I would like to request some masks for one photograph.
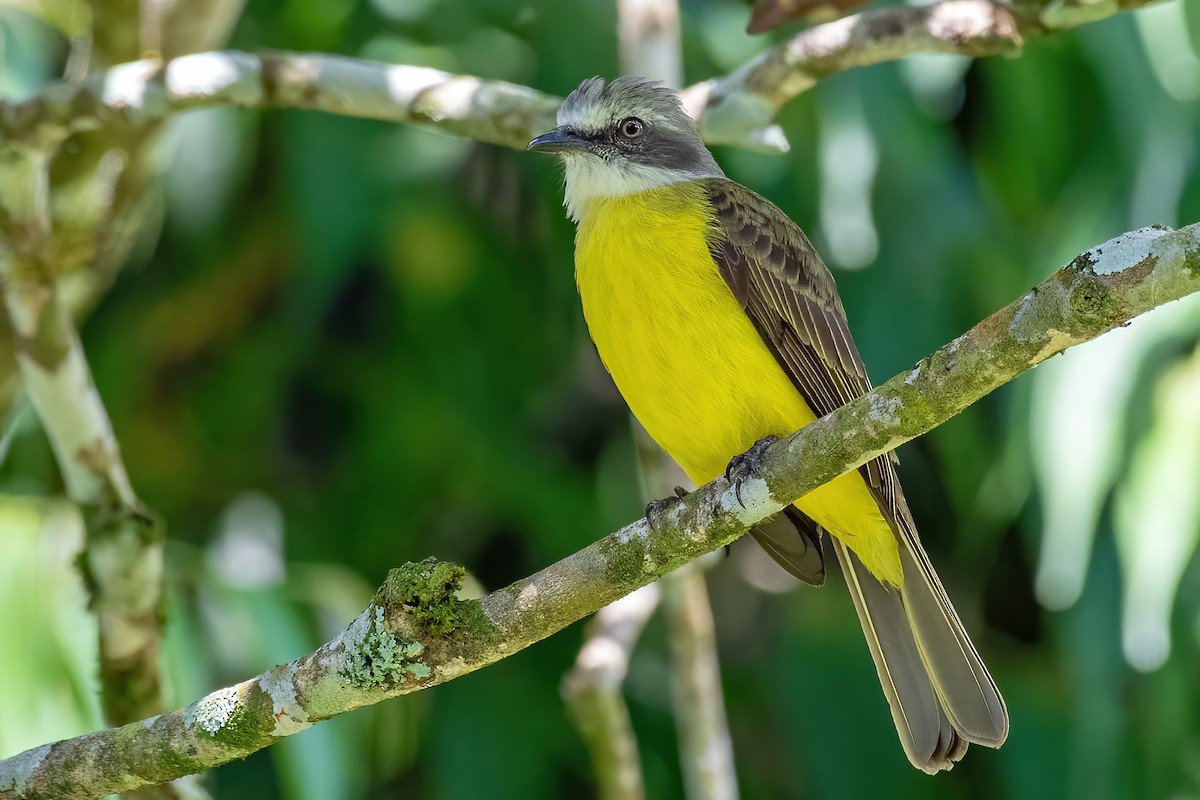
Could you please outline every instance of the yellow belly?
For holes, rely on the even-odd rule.
[[[576,240],[576,276],[588,329],[602,359],[636,418],[698,485],[722,474],[730,458],[765,436],[787,434],[813,421],[814,415],[778,364],[719,274],[706,243],[708,205],[698,185],[681,183],[630,196],[590,202],[582,216]],[[878,578],[899,586],[902,580],[896,541],[860,474],[852,471],[801,498],[795,506],[851,548]]]

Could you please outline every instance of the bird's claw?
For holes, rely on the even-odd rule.
[[[741,493],[743,483],[747,479],[757,475],[761,462],[762,457],[768,447],[778,441],[779,437],[775,436],[767,436],[757,441],[744,453],[738,455],[730,460],[725,473],[726,478],[733,486],[736,499],[741,507],[745,508]]]

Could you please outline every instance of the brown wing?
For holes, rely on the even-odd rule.
[[[905,582],[899,593],[879,584],[847,547],[834,543],[906,753],[916,766],[930,772],[947,769],[965,753],[967,741],[998,747],[1007,735],[1008,719],[1002,698],[964,630],[921,545],[900,488],[892,459],[885,455],[859,468],[899,541]],[[720,273],[784,371],[818,418],[871,390],[871,385],[848,326],[832,277],[804,233],[777,207],[744,187],[722,178],[705,181],[715,216],[709,246]]]
[[[715,235],[710,245],[721,274],[770,349],[816,416],[822,417],[873,388],[852,336],[832,276],[802,230],[769,201],[740,185],[724,179],[708,180],[710,199],[715,211]],[[895,517],[895,504],[904,502],[885,456],[863,466],[862,470],[872,488]]]

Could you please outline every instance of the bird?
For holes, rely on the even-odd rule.
[[[585,79],[559,106],[555,128],[533,139],[527,148],[557,156],[564,170],[564,206],[576,225],[575,278],[588,331],[601,360],[636,419],[698,486],[726,473],[738,482],[754,472],[768,444],[870,391],[871,385],[831,274],[801,228],[770,201],[725,176],[674,91],[646,78]],[[822,539],[826,532],[844,574],[905,753],[915,767],[931,774],[954,767],[971,743],[998,748],[1007,738],[1009,720],[1005,703],[951,603],[920,542],[891,457],[886,454],[814,490],[750,533],[781,566],[802,581],[821,586],[825,573]]]

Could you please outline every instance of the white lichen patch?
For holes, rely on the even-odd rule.
[[[375,613],[383,611],[373,605],[352,622],[340,636],[344,651],[359,647],[371,630]]]
[[[916,380],[919,376],[921,372],[920,365],[911,371],[905,378],[905,384],[912,386]]]
[[[538,587],[534,584],[528,584],[522,588],[518,595],[515,606],[518,611],[526,612],[533,608],[537,603],[540,593]]]
[[[343,641],[346,634],[345,632],[337,637],[319,652],[316,657],[316,663],[323,668],[327,669],[334,666],[339,657],[339,654],[344,645]]]
[[[16,797],[23,797],[30,779],[32,775],[52,749],[52,745],[48,744],[28,750],[0,762],[0,793],[7,794],[11,790]]]
[[[194,715],[194,722],[203,730],[211,735],[218,733],[231,719],[236,709],[239,694],[238,687],[228,687],[212,693],[201,699],[196,703]]]
[[[243,52],[190,54],[170,61],[166,68],[164,84],[169,96],[173,98],[205,97],[221,93],[237,105],[253,105],[261,101],[262,83],[258,78],[258,59]]]
[[[614,534],[616,541],[622,544],[626,544],[634,540],[645,540],[649,535],[651,530],[647,520],[643,518],[628,525],[618,531]]]
[[[1095,275],[1110,275],[1136,266],[1145,260],[1150,254],[1153,243],[1165,234],[1170,233],[1171,229],[1164,226],[1150,226],[1128,232],[1088,250],[1084,255]]]
[[[298,662],[292,662],[285,667],[278,668],[267,673],[260,679],[260,688],[272,698],[275,724],[272,735],[279,737],[291,735],[310,726],[307,712],[297,699],[295,681],[298,669]]]
[[[428,67],[397,66],[386,69],[386,77],[388,92],[393,101],[404,107],[410,106],[421,95],[454,77],[448,73]]]
[[[1068,299],[1067,290],[1056,281],[1048,281],[1021,298],[1018,308],[1008,326],[1008,332],[1014,341],[1023,344],[1034,343],[1043,339],[1047,330],[1058,324],[1066,313],[1065,306]]]
[[[149,59],[117,66],[112,68],[105,74],[100,87],[100,94],[105,105],[125,109],[132,118],[139,119],[144,115],[151,117],[161,116],[166,110],[165,98],[156,92],[155,85],[152,79],[160,66],[158,61]]]
[[[758,523],[775,512],[774,505],[768,486],[762,478],[754,476],[742,481],[740,492],[741,503],[739,501],[735,489],[731,487],[721,497],[721,504],[723,508],[731,509],[737,519],[743,524],[750,526]]]
[[[1157,258],[1159,265],[1177,265],[1181,267],[1187,264],[1188,260],[1197,258],[1197,252],[1200,248],[1200,223],[1182,228],[1179,233],[1192,233],[1192,238],[1188,239],[1180,236],[1172,237],[1156,242],[1152,248],[1150,255]]]
[[[872,399],[868,415],[869,420],[888,426],[898,425],[900,421],[899,414],[904,404],[899,397],[879,397]]]

